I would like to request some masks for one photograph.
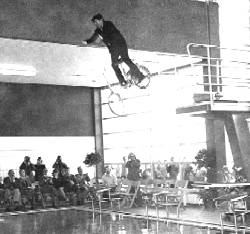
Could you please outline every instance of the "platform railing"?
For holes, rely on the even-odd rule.
[[[209,101],[210,105],[213,106],[215,101],[222,100],[228,101],[230,100],[242,102],[250,102],[250,96],[249,92],[250,84],[250,50],[246,48],[241,49],[219,47],[215,45],[192,43],[187,44],[187,52],[191,62],[191,72],[181,78],[190,80],[189,87],[199,86],[203,88],[202,94],[207,94],[209,98],[203,101]],[[192,62],[194,58],[198,58],[203,62],[194,63]],[[198,66],[201,69],[197,69]]]

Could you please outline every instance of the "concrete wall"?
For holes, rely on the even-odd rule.
[[[20,0],[16,1],[12,0],[2,0],[0,3],[0,37],[27,39],[62,43],[79,44],[81,40],[85,39],[91,35],[94,29],[90,21],[92,15],[98,12],[102,13],[107,20],[112,20],[122,32],[127,39],[129,47],[134,49],[156,51],[182,53],[186,53],[186,44],[190,42],[205,43],[219,44],[218,27],[218,5],[210,2],[209,7],[206,3],[187,0],[104,0]],[[208,34],[209,30],[210,36]]]
[[[0,117],[0,136],[94,136],[93,104],[92,99],[92,89],[81,87],[55,86],[51,85],[17,84],[0,83],[0,98],[1,102]]]

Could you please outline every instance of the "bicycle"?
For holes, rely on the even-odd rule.
[[[110,84],[106,78],[105,73],[106,72],[103,73],[105,78],[107,82],[107,87],[108,87],[110,91],[110,95],[108,97],[108,104],[110,111],[114,114],[118,116],[122,116],[125,115],[125,108],[123,100],[126,100],[121,96],[122,91],[120,90],[124,90],[129,89],[133,87],[137,87],[140,89],[145,89],[149,86],[150,82],[151,75],[149,69],[144,66],[140,65],[136,63],[135,64],[143,75],[144,75],[144,79],[139,82],[139,79],[134,75],[132,73],[126,64],[120,59],[119,58],[118,64],[119,68],[121,71],[127,83],[125,86],[121,86],[121,84],[120,83],[116,83]],[[118,88],[115,92],[114,87]]]
[[[142,65],[135,63],[136,65],[145,77],[141,82],[138,82],[138,78],[134,76],[133,75],[127,66],[125,66],[123,61],[119,60],[119,67],[121,71],[127,82],[127,85],[124,87],[119,84],[121,83],[118,83],[110,84],[107,79],[104,73],[104,76],[107,82],[107,87],[109,88],[110,92],[109,96],[108,97],[108,104],[110,111],[114,114],[118,116],[126,116],[125,111],[125,105],[123,101],[127,99],[123,97],[122,92],[123,94],[122,90],[124,90],[129,89],[133,87],[137,87],[140,89],[145,89],[149,86],[151,79],[153,76],[162,75],[175,75],[175,71],[171,73],[167,70],[163,70],[159,72],[150,73],[149,69]],[[113,87],[120,87],[120,91],[119,89],[115,91]]]

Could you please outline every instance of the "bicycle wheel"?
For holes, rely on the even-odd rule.
[[[110,109],[112,113],[118,116],[124,115],[124,110],[125,110],[123,101],[120,95],[120,94],[113,92],[112,91],[108,98],[108,104]]]
[[[144,66],[136,64],[136,65],[140,71],[144,76],[145,77],[139,84],[138,79],[138,78],[129,71],[128,72],[127,76],[132,80],[134,84],[140,88],[147,88],[149,86],[150,82],[150,71]]]

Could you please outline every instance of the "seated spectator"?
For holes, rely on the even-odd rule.
[[[161,174],[162,169],[161,171],[161,166],[162,165],[158,164],[155,170],[155,178],[158,179],[162,179],[163,177],[162,172]]]
[[[25,171],[24,169],[20,169],[19,172],[19,174],[20,178],[19,176],[20,189],[22,189],[31,188],[32,186],[30,179],[27,175],[26,177]]]
[[[68,167],[62,170],[62,181],[65,193],[66,192],[75,192],[76,186],[75,176],[71,174],[70,175],[70,170]]]
[[[58,156],[55,163],[53,165],[54,170],[57,170],[59,174],[58,173],[59,177],[62,177],[62,173],[63,169],[64,169],[68,168],[67,163],[66,165],[63,161],[62,163],[62,159],[60,155],[58,155]]]
[[[89,185],[90,179],[88,175],[89,174],[83,174],[83,171],[81,167],[78,167],[77,170],[78,170],[78,174],[75,175],[76,191],[77,195],[77,199],[80,204],[84,204],[85,201],[89,190]]]
[[[71,169],[68,168],[64,169],[63,176],[62,178],[64,190],[67,196],[68,197],[69,197],[72,204],[75,205],[77,204],[77,193],[76,195],[77,190],[77,186],[75,176],[72,174],[70,174],[70,170]]]
[[[0,177],[0,189],[4,189],[3,179],[4,178]]]
[[[198,166],[196,170],[195,180],[198,181],[208,182],[207,181],[207,169],[203,166]]]
[[[111,170],[109,167],[106,167],[105,169],[105,173],[103,174],[102,179],[104,186],[109,187],[107,188],[111,188],[111,191],[115,191],[115,189],[117,185],[117,180],[115,176],[110,174]]]
[[[51,196],[52,204],[53,207],[57,207],[57,198],[58,194],[57,190],[53,187],[53,184],[52,177],[51,177],[47,175],[48,171],[46,168],[43,170],[43,174],[41,178],[40,179],[39,184],[42,195],[46,202],[47,195]]]
[[[37,164],[35,164],[35,181],[40,181],[41,177],[43,176],[43,172],[46,167],[45,166],[43,163],[43,162],[41,157],[38,157],[37,160]]]
[[[229,170],[228,166],[224,165],[222,169],[223,181],[223,183],[231,183],[235,182],[235,175],[229,171]],[[204,173],[203,173],[205,177],[206,175],[205,171]]]
[[[86,185],[89,186],[90,179],[87,173],[85,174],[84,175],[83,171],[81,167],[79,167],[77,168],[78,174],[75,175],[75,179],[77,184],[79,184],[80,188],[81,186],[86,187]]]
[[[246,182],[247,182],[246,175],[245,177],[244,171],[242,167],[236,167],[235,164],[232,168],[232,169],[234,173],[233,173],[235,178],[235,182],[241,183]]]
[[[52,180],[53,186],[57,191],[59,196],[60,197],[64,199],[65,201],[69,201],[69,200],[66,195],[64,191],[63,183],[62,178],[63,177],[59,177],[59,172],[56,170],[54,170],[52,174],[53,176]]]
[[[166,166],[167,165],[166,161],[166,159],[161,167],[161,169],[160,169],[162,177],[165,179],[167,178],[168,174]]]
[[[23,163],[21,164],[19,168],[20,170],[23,169],[25,170],[25,174],[30,177],[32,176],[32,171],[36,170],[35,169],[35,168],[34,164],[31,163],[30,158],[29,156],[25,156],[24,159]]]
[[[30,173],[29,178],[32,185],[36,184],[37,182],[35,180],[35,170],[32,170]]]
[[[32,185],[29,177],[27,175],[26,177],[25,171],[26,170],[23,169],[19,170],[19,172],[20,177],[19,178],[19,186],[21,194],[22,195],[29,201],[31,205],[31,209],[35,208],[34,207],[34,188],[33,190]],[[25,201],[24,203],[26,203]]]
[[[194,181],[195,179],[195,173],[193,168],[192,165],[188,165],[185,167],[184,174],[184,180]]]
[[[152,169],[148,168],[144,170],[142,174],[142,178],[143,182],[145,185],[152,184],[154,183],[152,182],[154,182],[152,177],[151,174],[151,170]]]
[[[0,205],[4,205],[4,196],[5,192],[4,188],[3,179],[4,178],[0,177]]]
[[[20,209],[21,205],[21,197],[20,188],[19,190],[20,185],[19,181],[15,176],[14,170],[10,169],[8,173],[8,177],[5,177],[4,180],[5,196],[5,200],[8,204],[8,206],[5,210],[9,210],[13,200],[15,208],[16,209]]]

